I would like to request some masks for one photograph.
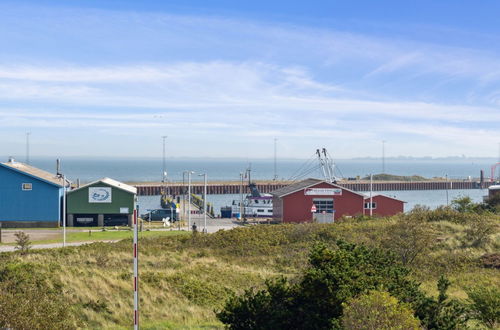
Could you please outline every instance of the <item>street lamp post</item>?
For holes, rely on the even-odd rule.
[[[182,206],[182,218],[184,221],[186,216],[185,211],[185,179],[185,175],[187,172],[188,171],[183,171],[183,175],[182,192],[182,199],[183,197]]]
[[[194,171],[190,171],[186,172],[188,173],[188,230],[190,230],[191,226],[191,175],[195,173]]]
[[[243,218],[243,184],[244,174],[242,173],[240,173],[240,220],[244,219]]]
[[[204,188],[203,205],[204,223],[204,231],[206,234],[207,230],[207,209],[206,204],[207,186],[207,173],[202,173],[204,174],[199,174],[199,176],[203,176],[204,178]]]

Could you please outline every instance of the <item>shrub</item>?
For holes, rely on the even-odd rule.
[[[477,208],[477,204],[473,203],[472,199],[468,196],[462,196],[464,197],[459,197],[452,200],[451,203],[451,207],[458,212],[462,213],[471,212],[475,212]]]
[[[395,298],[391,296],[386,292],[374,291],[370,291],[369,293],[350,300],[344,304],[344,312],[342,318],[342,324],[345,329],[403,329],[408,330],[415,329],[421,329],[419,320],[413,316],[413,311],[406,305],[401,303]]]
[[[16,244],[17,244],[15,248],[21,252],[21,254],[26,254],[29,250],[31,247],[31,242],[28,234],[25,233],[21,231],[19,231],[14,234],[16,238]]]
[[[418,284],[408,279],[409,271],[398,263],[393,255],[382,250],[358,246],[339,241],[335,250],[327,248],[324,244],[317,245],[312,251],[309,260],[310,265],[299,282],[292,284],[284,279],[266,283],[266,289],[258,291],[247,290],[243,296],[230,298],[223,311],[217,314],[218,318],[232,329],[266,329],[285,328],[308,329],[329,329],[339,327],[343,311],[343,303],[354,297],[371,290],[385,289],[400,300],[411,305],[416,311],[416,315],[425,321],[424,326],[431,328],[439,328],[435,325],[447,324],[444,318],[447,314],[435,312],[443,305],[443,301],[436,301],[427,297],[418,289]],[[461,321],[462,310],[450,309],[448,314]]]
[[[409,265],[413,263],[417,257],[424,253],[432,247],[436,237],[426,221],[426,211],[419,209],[415,209],[407,214],[401,214],[395,217],[395,223],[387,226],[385,235],[382,246],[396,254],[400,259],[403,265]]]
[[[483,324],[492,329],[496,329],[500,324],[500,288],[493,286],[489,287],[485,286],[479,286],[468,290],[468,295],[470,303],[470,309],[472,312],[474,318],[480,320]]]
[[[462,241],[463,245],[477,248],[486,246],[491,240],[491,236],[495,231],[495,225],[488,217],[484,216],[476,215],[474,221],[470,221],[465,231],[465,235]]]
[[[483,267],[488,268],[494,268],[499,269],[500,267],[500,253],[492,253],[488,254],[484,254],[484,255],[480,257]]]
[[[76,328],[72,308],[62,292],[62,284],[52,279],[49,279],[45,272],[41,267],[26,263],[10,263],[0,267],[0,328],[27,329],[69,329]]]

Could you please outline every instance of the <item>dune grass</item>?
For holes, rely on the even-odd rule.
[[[307,265],[309,249],[318,241],[331,244],[340,239],[360,244],[384,247],[387,238],[392,236],[389,227],[395,223],[393,218],[363,221],[350,221],[334,224],[268,225],[244,227],[208,235],[172,232],[142,232],[140,240],[140,278],[141,326],[145,329],[218,329],[224,327],[215,316],[215,311],[221,309],[232,294],[240,294],[246,289],[263,287],[265,280],[283,276],[295,279]],[[85,246],[51,250],[37,250],[24,255],[17,253],[0,253],[0,264],[23,263],[43,265],[42,271],[47,272],[54,279],[63,283],[65,297],[73,307],[76,317],[75,326],[86,328],[127,329],[131,327],[133,302],[132,275],[131,232],[102,232],[102,239],[125,238],[116,244],[96,243]],[[500,246],[498,223],[487,244],[480,247],[468,246],[465,238],[468,225],[445,221],[425,224],[435,235],[434,243],[408,267],[412,270],[412,277],[422,283],[422,288],[432,294],[437,295],[436,282],[442,273],[452,281],[450,295],[462,299],[467,299],[466,288],[482,283],[500,286],[500,270],[483,268],[478,258],[485,253],[498,251]],[[75,233],[74,240],[89,233]]]

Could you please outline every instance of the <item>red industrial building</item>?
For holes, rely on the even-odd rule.
[[[395,215],[395,214],[404,212],[404,202],[398,199],[384,195],[377,194],[372,196],[372,215],[382,217]],[[370,196],[365,197],[364,212],[365,215],[370,215]]]
[[[324,223],[330,223],[344,216],[369,215],[370,199],[366,195],[353,191],[332,183],[317,179],[306,179],[306,180],[289,185],[272,192],[273,198],[273,219],[278,222],[289,223],[313,222]],[[373,196],[373,210],[372,212],[374,216],[390,216],[404,211],[404,202],[393,198],[381,195]]]

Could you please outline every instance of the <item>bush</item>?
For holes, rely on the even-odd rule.
[[[484,255],[480,257],[483,267],[488,268],[493,268],[500,269],[500,253],[491,253],[489,254],[484,254]]]
[[[21,254],[26,254],[29,250],[31,248],[31,244],[30,240],[29,235],[21,231],[19,231],[14,234],[16,238],[16,244],[17,244],[15,248],[21,252]]]
[[[421,329],[419,320],[413,316],[413,311],[406,305],[401,303],[395,298],[391,296],[386,292],[374,291],[369,292],[369,293],[350,300],[344,305],[344,312],[342,318],[342,324],[345,329],[403,329],[407,330],[414,329]]]
[[[474,221],[470,221],[465,231],[465,235],[462,243],[464,246],[468,246],[477,248],[486,246],[491,240],[491,236],[495,231],[495,224],[489,219],[485,216],[476,215]]]
[[[401,214],[395,217],[395,223],[386,227],[386,232],[385,237],[382,243],[383,247],[395,253],[400,259],[403,265],[409,265],[413,263],[417,257],[421,255],[431,248],[435,242],[436,236],[430,228],[427,222],[426,215],[426,211],[421,209],[415,209],[407,214]]]
[[[480,320],[483,324],[492,329],[496,329],[500,324],[500,288],[493,286],[489,287],[485,286],[479,286],[468,290],[468,295],[470,303],[470,309],[472,312],[474,318]]]
[[[317,245],[312,251],[309,260],[310,266],[299,281],[293,285],[284,279],[266,283],[266,289],[258,291],[247,290],[243,296],[230,298],[224,309],[216,316],[231,329],[269,329],[284,328],[307,329],[330,329],[340,327],[340,319],[343,314],[343,303],[354,297],[371,290],[385,290],[405,303],[409,303],[416,312],[416,316],[422,320],[423,325],[429,329],[452,329],[466,322],[464,311],[456,301],[448,301],[446,296],[447,282],[441,283],[440,288],[442,295],[438,301],[425,296],[419,289],[418,284],[408,278],[409,271],[398,263],[393,255],[382,250],[358,246],[339,241],[335,250],[327,248],[324,244]]]
[[[456,211],[461,213],[474,212],[477,210],[477,204],[473,202],[471,198],[469,196],[465,196],[463,197],[459,197],[451,201],[451,207]]]
[[[72,308],[64,296],[61,283],[49,279],[44,270],[29,263],[10,263],[0,267],[0,328],[27,329],[69,329],[76,328]]]

